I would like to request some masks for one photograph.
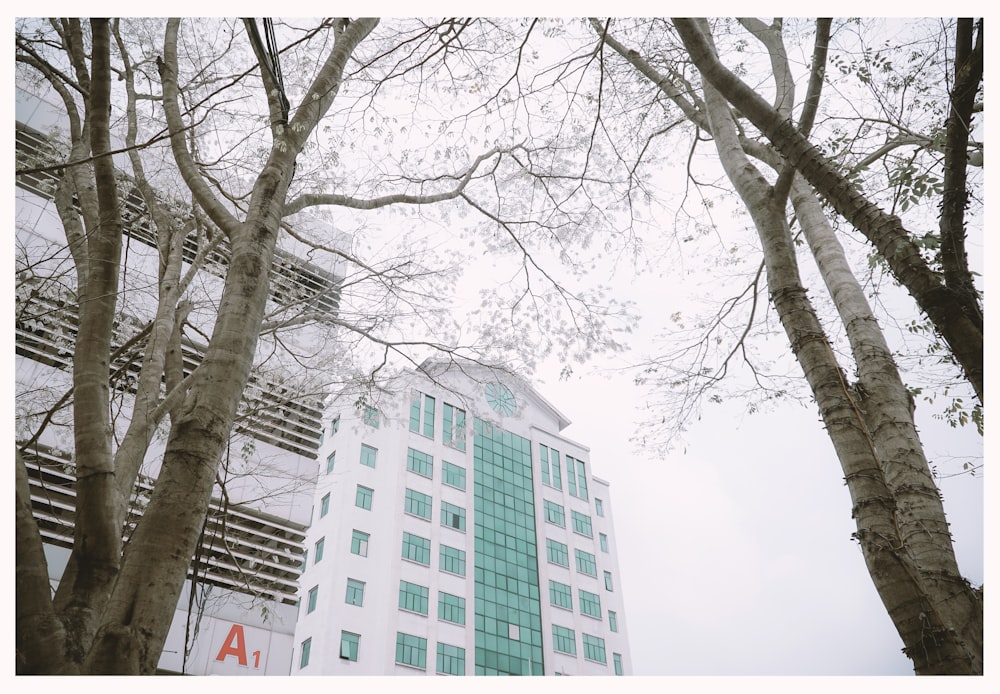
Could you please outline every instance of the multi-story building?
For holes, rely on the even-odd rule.
[[[428,360],[377,401],[347,393],[332,399],[322,447],[304,570],[301,578],[292,673],[306,675],[446,674],[469,675],[619,675],[631,672],[625,614],[608,483],[590,474],[589,449],[560,435],[570,421],[523,379],[475,364]]]
[[[220,476],[226,487],[217,491],[158,665],[162,673],[288,675],[292,656],[298,582],[312,500],[315,464],[322,435],[322,391],[290,393],[288,380],[257,372],[245,396]],[[53,587],[58,584],[72,548],[76,498],[70,417],[56,405],[72,385],[71,366],[77,322],[72,265],[63,229],[53,203],[54,173],[41,167],[39,172],[17,177],[16,201],[17,293],[15,378],[18,403],[18,440],[28,473],[34,514],[41,532]],[[156,286],[157,259],[156,240],[146,221],[141,198],[133,192],[122,197],[126,217],[123,284],[130,300],[123,302],[116,335],[116,349],[150,317],[152,304],[143,286]],[[276,255],[271,305],[308,305],[315,311],[337,314],[341,278],[280,249]],[[18,165],[33,167],[60,159],[58,132],[66,117],[58,105],[19,87],[16,92]],[[115,426],[127,425],[132,377],[141,362],[141,351],[120,355],[112,364]],[[195,285],[196,299],[208,307],[219,294],[229,257],[225,242],[210,255]],[[158,437],[151,446],[143,472],[134,491],[131,522],[139,518],[155,479],[164,442]],[[182,344],[185,373],[199,364],[204,347],[191,339]],[[184,258],[190,263],[198,249],[194,234],[185,243]],[[55,406],[55,416],[46,424],[42,415]],[[211,311],[202,318],[210,326]]]

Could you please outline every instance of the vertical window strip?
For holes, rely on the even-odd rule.
[[[332,473],[335,465],[336,451],[329,453],[327,460],[327,464],[326,473],[328,474]]]
[[[600,532],[599,536],[600,544],[601,551],[607,553],[609,552],[608,543],[608,538],[606,534]]]
[[[550,462],[552,466],[552,486],[557,489],[562,490],[562,481],[559,452],[555,449],[550,449]]]
[[[572,456],[566,455],[565,458],[566,463],[567,485],[570,495],[574,496],[578,496],[577,488],[575,460]]]
[[[546,445],[540,444],[540,453],[541,475],[542,483],[551,486],[551,482],[549,466],[549,450]]]
[[[318,563],[322,560],[325,544],[325,537],[321,537],[315,544],[314,559],[314,564]]]
[[[300,660],[299,669],[305,668],[309,663],[311,647],[311,637],[301,642],[300,649]]]
[[[622,655],[618,653],[613,653],[614,670],[616,676],[623,676],[623,672]]]
[[[618,633],[618,628],[617,615],[615,611],[608,610],[609,627],[611,632]]]
[[[586,479],[585,463],[581,460],[577,460],[578,475],[579,497],[585,501],[589,500],[587,478]]]
[[[328,493],[322,497],[321,501],[320,518],[325,517],[329,511],[330,499],[330,494]]]

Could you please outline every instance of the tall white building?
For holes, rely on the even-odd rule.
[[[326,422],[300,595],[292,674],[317,675],[457,674],[462,675],[619,675],[631,672],[625,615],[608,483],[591,474],[588,448],[560,435],[570,421],[524,380],[473,364],[427,361],[394,389],[395,396],[368,403],[346,395],[333,400]]]

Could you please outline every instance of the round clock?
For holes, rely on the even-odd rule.
[[[485,394],[487,402],[491,408],[499,414],[506,416],[512,415],[516,408],[516,401],[514,396],[510,389],[499,383],[490,383],[486,385]]]

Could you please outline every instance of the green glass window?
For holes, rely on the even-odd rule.
[[[582,460],[577,460],[577,477],[579,492],[578,496],[585,501],[589,499],[587,479],[585,469],[585,464]]]
[[[361,464],[372,468],[376,467],[377,449],[362,443],[360,459]]]
[[[395,662],[401,664],[421,668],[426,668],[426,639],[408,634],[397,632]]]
[[[348,577],[347,582],[347,587],[345,601],[348,605],[363,606],[365,583]]]
[[[330,494],[328,493],[322,497],[321,501],[320,518],[325,517],[329,511],[330,499]]]
[[[614,670],[616,676],[623,676],[623,671],[622,658],[621,654],[613,653]]]
[[[597,516],[602,517],[604,516],[603,503],[601,499],[595,498],[595,507]]]
[[[560,463],[560,453],[555,449],[550,449],[550,461],[552,469],[552,486],[557,489],[562,490],[562,479]]]
[[[308,593],[307,606],[307,614],[313,612],[316,608],[318,597],[318,586],[314,586],[314,587],[310,589]]]
[[[465,576],[466,570],[466,554],[464,550],[454,548],[442,544],[440,545],[439,566],[440,570],[462,576]]]
[[[466,489],[466,469],[443,460],[442,465],[442,480],[444,484],[453,487],[464,490]]]
[[[341,637],[340,658],[350,661],[356,662],[358,658],[359,645],[360,635],[349,632],[342,631]]]
[[[433,478],[433,458],[428,454],[409,448],[407,455],[407,469],[420,475],[429,478]]]
[[[300,661],[299,668],[301,669],[306,667],[309,662],[311,646],[311,638],[308,638],[301,642],[300,651]]]
[[[567,479],[567,488],[571,496],[578,496],[577,488],[575,459],[569,455],[565,455]]]
[[[404,532],[402,546],[402,558],[425,565],[429,565],[430,561],[430,540]]]
[[[314,559],[314,564],[318,563],[322,560],[323,556],[324,549],[325,543],[325,537],[318,540],[315,544]]]
[[[563,506],[545,499],[543,502],[544,513],[546,522],[553,523],[561,527],[565,527],[565,512]]]
[[[576,655],[575,631],[558,625],[553,624],[552,628],[553,642],[553,648],[555,651],[572,655]]]
[[[410,431],[416,432],[430,438],[434,437],[435,398],[425,395],[415,390],[411,392],[411,402],[409,424]]]
[[[399,609],[426,615],[428,614],[429,594],[429,589],[425,587],[405,581],[400,581],[399,598],[398,605]]]
[[[593,537],[592,525],[591,518],[587,515],[575,511],[571,511],[571,515],[574,532],[585,536],[591,538]]]
[[[373,489],[361,485],[357,485],[356,492],[356,506],[365,510],[371,510],[373,498]]]
[[[455,448],[461,451],[466,451],[466,412],[445,402],[443,414],[443,440],[444,444]]]
[[[549,466],[549,450],[546,445],[540,444],[540,455],[541,475],[542,483],[546,485],[551,485],[550,471]]]
[[[606,553],[609,552],[608,543],[608,539],[607,535],[603,533],[599,533],[599,538],[601,551]]]
[[[334,468],[336,455],[336,450],[328,455],[327,460],[326,474],[331,474]]]
[[[369,540],[370,534],[355,529],[352,532],[352,536],[351,553],[357,555],[364,557],[367,557]]]
[[[564,544],[554,540],[546,538],[547,558],[549,562],[563,566],[568,567],[569,563],[568,547]]]
[[[307,566],[308,554],[308,550],[304,550],[300,567],[300,571],[304,572]]]
[[[602,619],[602,612],[600,602],[600,595],[581,589],[579,591],[579,601],[581,614],[587,615],[595,618]]]
[[[466,529],[466,516],[465,509],[446,502],[442,502],[441,509],[441,525],[459,530],[464,532]]]
[[[597,637],[584,633],[582,634],[583,648],[583,652],[584,658],[590,660],[606,664],[605,643],[603,638]]]
[[[432,497],[414,490],[407,488],[405,492],[405,502],[404,509],[405,513],[429,520],[432,512]]]
[[[608,612],[609,624],[610,631],[616,633],[618,632],[617,614],[613,611],[609,610]]]
[[[437,665],[436,672],[439,674],[465,675],[465,649],[460,647],[438,642],[437,647]]]
[[[339,415],[332,420],[330,430],[331,428],[331,435],[335,435],[339,431],[340,417]]]
[[[440,620],[465,625],[465,599],[461,597],[438,591],[438,619]]]
[[[596,559],[594,555],[583,550],[579,549],[575,549],[576,568],[578,572],[597,577]]]
[[[378,410],[373,407],[365,405],[364,408],[362,417],[364,424],[372,427],[378,430],[380,422],[380,415]]]
[[[565,584],[553,580],[549,580],[550,598],[550,602],[552,605],[571,610],[573,609],[571,587]]]
[[[604,581],[606,590],[613,591],[613,587],[612,574],[608,571],[604,571]]]

